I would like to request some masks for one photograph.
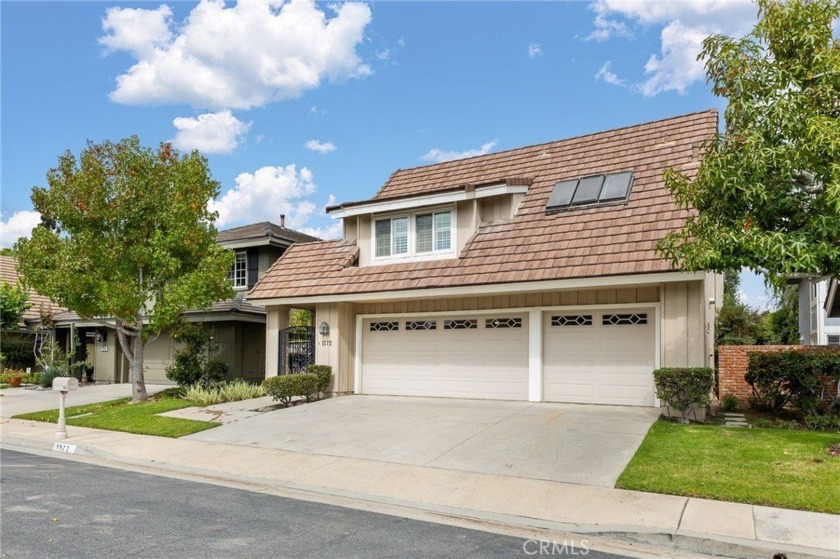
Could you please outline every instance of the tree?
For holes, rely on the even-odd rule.
[[[12,285],[7,282],[0,282],[0,328],[7,330],[14,330],[18,329],[25,313],[31,306],[29,302],[29,293],[19,285]]]
[[[777,297],[778,308],[769,315],[769,319],[774,336],[779,344],[799,344],[800,342],[798,304],[799,306],[798,291],[796,286],[787,286]]]
[[[291,315],[290,320],[290,327],[310,327],[312,324],[312,314],[309,310],[305,309],[299,309],[294,311]]]
[[[145,344],[178,321],[180,314],[191,308],[203,308],[234,294],[226,278],[234,255],[216,244],[215,213],[208,210],[208,202],[219,193],[219,184],[211,178],[207,162],[197,151],[183,156],[164,142],[157,150],[141,146],[137,136],[117,142],[89,143],[77,159],[69,150],[59,158],[58,165],[47,173],[48,188],[36,187],[32,193],[33,204],[43,217],[42,225],[34,228],[31,239],[21,239],[15,247],[24,284],[83,317],[115,328],[121,347],[130,364],[133,402],[147,400],[143,364]]]
[[[716,335],[716,345],[750,345],[771,343],[774,338],[768,320],[760,312],[740,301],[739,297],[740,283],[739,272],[727,269],[724,273],[724,286],[723,303],[717,314],[715,331]]]
[[[166,367],[165,373],[167,378],[182,386],[189,386],[200,382],[205,388],[224,379],[228,371],[228,367],[226,363],[216,356],[221,349],[221,345],[218,341],[214,328],[206,324],[198,323],[183,323],[173,330],[173,338],[184,346],[176,352],[172,363]]]
[[[683,230],[670,233],[657,245],[661,254],[685,270],[709,270],[718,272],[745,267],[766,275],[772,284],[780,286],[786,277],[840,274],[840,79],[840,42],[832,37],[832,23],[840,14],[840,4],[835,0],[758,0],[759,21],[751,33],[740,40],[716,34],[705,39],[701,55],[715,95],[726,98],[725,131],[705,144],[702,161],[694,179],[672,168],[665,173],[665,182],[680,207],[694,209]]]

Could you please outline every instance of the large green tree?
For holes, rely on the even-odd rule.
[[[29,292],[17,285],[13,285],[4,281],[0,281],[0,328],[12,330],[18,329],[25,313],[32,306],[29,302]]]
[[[840,14],[837,0],[758,0],[759,21],[751,33],[741,39],[717,35],[705,39],[701,56],[715,95],[728,99],[725,115],[725,130],[708,143],[695,178],[672,169],[666,173],[666,184],[680,206],[693,210],[683,230],[669,234],[657,245],[662,255],[684,269],[722,271],[745,267],[764,274],[778,287],[788,277],[840,274],[840,42],[832,36],[832,23]]]
[[[136,136],[117,142],[89,143],[77,159],[69,150],[47,174],[48,188],[36,187],[31,194],[35,209],[42,214],[42,225],[34,229],[31,239],[21,239],[15,247],[19,260],[19,270],[26,285],[85,318],[115,327],[122,350],[130,363],[133,402],[147,400],[144,376],[144,346],[179,319],[179,315],[189,308],[204,308],[233,294],[227,278],[233,255],[216,244],[215,213],[208,210],[208,202],[218,195],[220,185],[211,178],[206,159],[196,152],[182,155],[165,143],[154,149],[142,146]]]

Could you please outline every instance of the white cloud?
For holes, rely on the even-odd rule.
[[[166,5],[162,5],[155,10],[149,9],[121,8],[111,7],[106,10],[101,26],[107,35],[99,38],[99,43],[105,46],[107,52],[122,50],[128,51],[138,59],[153,56],[155,48],[162,48],[169,44],[172,38],[171,26],[172,10]]]
[[[10,216],[7,221],[2,219],[2,214],[0,214],[0,246],[5,247],[11,247],[20,237],[29,237],[33,228],[39,224],[41,219],[40,213],[36,211],[25,210],[16,212]]]
[[[642,0],[598,0],[592,5],[596,15],[593,24],[596,29],[586,38],[602,41],[615,37],[632,37],[628,24],[661,27],[660,50],[659,54],[652,54],[645,65],[645,79],[635,85],[635,89],[649,97],[668,91],[685,92],[689,86],[705,78],[703,62],[697,60],[703,39],[714,32],[740,37],[750,30],[755,21],[757,8],[751,0],[686,0],[675,2],[653,2]]]
[[[308,150],[316,152],[320,154],[327,154],[332,152],[336,150],[337,146],[330,141],[324,142],[314,139],[306,142],[304,145]]]
[[[533,58],[543,55],[543,51],[539,43],[532,43],[528,45],[528,57]]]
[[[371,10],[365,3],[349,2],[328,7],[334,12],[330,18],[311,0],[244,2],[228,7],[222,0],[202,0],[179,26],[172,22],[170,9],[165,6],[156,9],[110,8],[102,22],[105,35],[99,39],[108,51],[126,50],[137,62],[117,78],[116,89],[109,95],[113,101],[130,105],[185,103],[201,108],[220,109],[246,109],[277,100],[295,97],[327,80],[333,81],[370,75],[373,70],[360,59],[356,50],[371,19]]]
[[[312,106],[309,110],[309,114],[316,115],[322,115],[327,113],[326,109],[320,108],[316,106]]]
[[[321,227],[305,227],[301,229],[302,232],[319,238],[325,240],[334,240],[342,238],[343,234],[343,224],[341,220],[337,220],[337,222],[329,226]]]
[[[178,117],[172,121],[178,132],[172,140],[173,145],[181,150],[188,151],[197,150],[203,153],[229,153],[235,150],[244,140],[244,136],[250,128],[252,123],[239,121],[228,109],[219,112],[202,114],[196,118],[188,117]]]
[[[436,163],[488,154],[497,143],[496,139],[483,144],[480,148],[461,151],[445,151],[438,148],[432,149],[420,158],[421,161],[426,161]]]
[[[391,56],[391,49],[381,49],[383,50],[378,50],[375,52],[375,56],[380,60],[385,61],[389,60]]]
[[[627,80],[620,78],[614,73],[611,70],[611,61],[606,61],[594,76],[596,79],[600,79],[609,84],[624,87],[627,85]]]
[[[286,224],[292,228],[302,227],[317,209],[316,205],[306,198],[317,191],[312,172],[304,166],[299,172],[294,164],[284,166],[265,166],[252,173],[242,173],[235,178],[235,186],[227,191],[217,200],[210,203],[210,210],[220,213],[216,225],[223,228],[233,224],[266,221],[277,222],[281,214],[286,214]]]

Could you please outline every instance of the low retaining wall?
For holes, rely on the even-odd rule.
[[[733,394],[745,402],[752,394],[751,386],[745,382],[744,377],[748,370],[750,352],[773,352],[801,348],[799,345],[729,345],[718,346],[718,381],[719,399],[729,394]]]

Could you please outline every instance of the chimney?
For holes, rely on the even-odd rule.
[[[280,217],[280,227],[285,228],[285,214],[281,214]]]

